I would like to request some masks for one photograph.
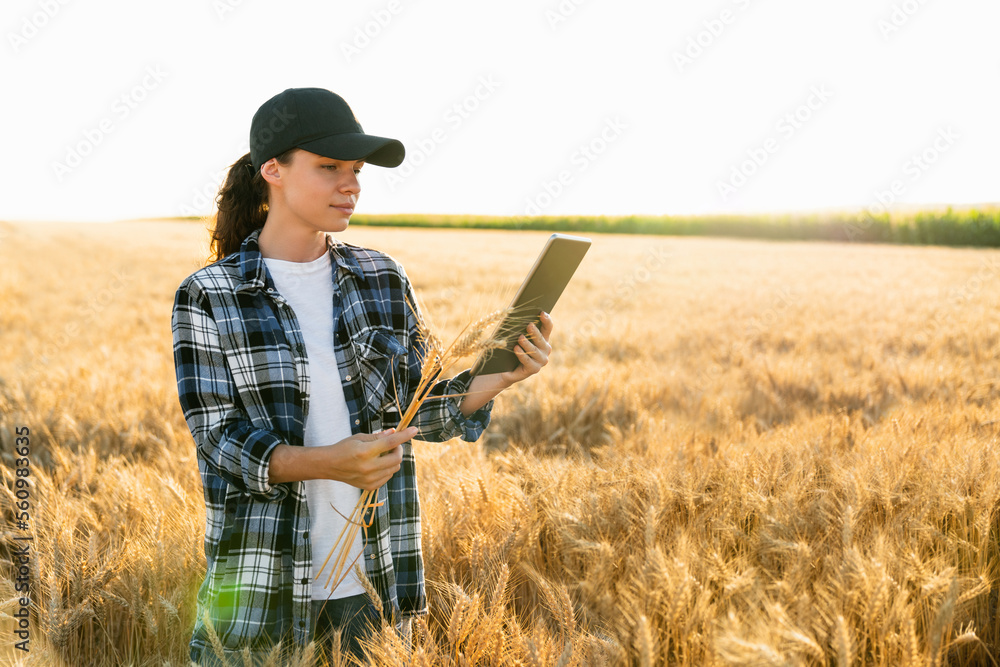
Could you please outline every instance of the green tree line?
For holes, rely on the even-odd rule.
[[[354,215],[351,224],[383,226],[529,230],[577,233],[653,234],[687,236],[715,236],[770,239],[875,242],[961,246],[1000,247],[1000,207],[987,206],[976,208],[873,213],[869,211],[795,214],[670,216],[543,216],[521,217],[422,214]]]

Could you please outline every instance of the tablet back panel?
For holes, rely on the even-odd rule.
[[[473,376],[515,370],[520,363],[513,351],[519,337],[530,322],[539,323],[538,314],[541,310],[550,313],[591,245],[589,238],[553,233],[512,303],[514,310],[498,327],[493,337],[507,341],[504,348],[489,351],[479,358],[473,369]]]

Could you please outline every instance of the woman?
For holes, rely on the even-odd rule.
[[[405,632],[412,616],[427,613],[420,539],[419,509],[411,437],[437,442],[456,437],[475,442],[489,423],[494,397],[502,390],[538,372],[547,362],[552,320],[542,312],[539,329],[530,324],[515,350],[521,365],[512,372],[472,377],[468,370],[435,385],[432,395],[449,397],[426,401],[410,428],[394,433],[399,405],[406,408],[419,380],[421,356],[412,288],[403,268],[387,254],[336,241],[329,234],[346,230],[360,192],[359,174],[366,163],[391,168],[401,164],[405,150],[399,141],[365,134],[345,100],[326,89],[287,89],[262,105],[251,122],[250,152],[232,165],[218,197],[219,211],[213,237],[214,262],[184,278],[175,295],[172,323],[179,400],[196,445],[205,494],[207,575],[198,593],[198,614],[190,644],[192,661],[213,665],[219,650],[228,658],[246,647],[261,662],[277,642],[300,646],[340,629],[342,648],[358,656],[365,627],[382,616]],[[383,606],[378,610],[356,576],[348,576],[332,591],[324,586],[329,573],[320,568],[363,489],[379,490],[371,526],[352,543],[351,560],[360,564]]]

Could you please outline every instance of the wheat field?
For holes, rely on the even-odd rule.
[[[388,629],[369,647],[377,665],[995,665],[1000,651],[997,587],[1000,538],[1000,416],[1000,251],[596,234],[592,249],[555,310],[550,366],[498,397],[492,424],[480,442],[416,443],[431,614],[415,624],[411,657]],[[204,222],[137,221],[105,224],[0,223],[0,420],[5,488],[0,661],[22,665],[185,665],[196,592],[204,573],[204,506],[194,447],[178,404],[171,351],[170,312],[175,288],[208,254]],[[546,233],[353,227],[341,238],[389,252],[404,264],[432,326],[447,341],[468,321],[503,304],[542,246]],[[16,428],[30,427],[31,652],[15,650],[15,536],[26,534],[13,524]],[[308,649],[293,660],[301,667],[328,663]]]

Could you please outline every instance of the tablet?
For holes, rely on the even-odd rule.
[[[505,346],[485,351],[478,359],[472,369],[472,375],[481,375],[511,371],[519,366],[520,362],[513,350],[520,336],[531,321],[539,325],[538,313],[542,311],[550,313],[591,245],[590,238],[552,233],[511,303],[511,312],[496,326],[491,338],[505,341]]]

